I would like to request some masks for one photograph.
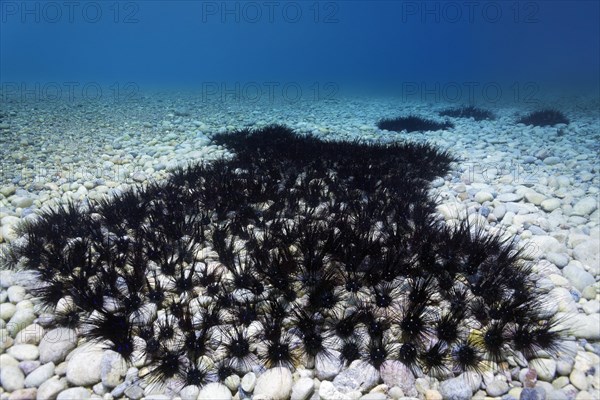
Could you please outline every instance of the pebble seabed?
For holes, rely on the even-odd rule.
[[[411,134],[380,131],[375,124],[380,118],[412,114],[440,120],[435,111],[446,107],[384,99],[347,98],[330,101],[283,104],[206,103],[192,96],[149,95],[141,100],[123,103],[54,102],[46,104],[7,100],[0,109],[0,244],[15,240],[14,225],[46,205],[99,198],[122,191],[130,185],[167,177],[171,168],[193,161],[218,159],[229,154],[226,149],[211,143],[210,135],[247,127],[260,127],[275,123],[284,124],[300,133],[311,133],[323,139],[382,141],[410,140],[431,142],[461,159],[448,175],[433,181],[430,191],[439,204],[437,211],[449,222],[465,219],[485,225],[491,232],[501,230],[516,237],[520,246],[529,246],[525,256],[534,262],[534,272],[543,276],[538,283],[549,290],[548,313],[557,315],[565,331],[565,341],[557,357],[543,353],[528,362],[511,357],[509,365],[442,381],[426,376],[416,378],[403,367],[378,370],[358,361],[343,369],[333,363],[317,362],[313,368],[299,368],[294,371],[278,368],[231,376],[222,383],[211,383],[200,389],[191,385],[182,389],[144,383],[144,363],[125,366],[117,354],[87,343],[67,328],[45,329],[44,316],[28,289],[27,273],[0,270],[0,400],[33,399],[232,399],[430,399],[600,399],[600,247],[599,174],[600,128],[597,99],[571,99],[550,103],[570,117],[570,124],[536,128],[514,122],[530,109],[511,105],[494,107],[496,120],[453,119],[454,129]]]

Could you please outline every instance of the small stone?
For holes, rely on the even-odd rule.
[[[573,386],[582,391],[583,391],[587,390],[588,386],[587,378],[584,372],[577,370],[573,370],[570,375],[569,378],[570,381]]]
[[[101,366],[101,378],[103,385],[110,389],[114,388],[121,382],[122,378],[127,373],[127,366],[124,360],[120,354],[113,351],[106,351],[102,357]]]
[[[287,368],[277,367],[268,370],[258,377],[253,393],[256,396],[260,395],[271,398],[273,400],[287,400],[291,393],[293,381],[291,372]]]
[[[383,393],[377,392],[370,392],[360,397],[360,400],[386,400],[387,396]]]
[[[568,376],[572,370],[574,363],[574,361],[570,358],[559,358],[557,361],[557,365],[556,370],[558,375],[563,376]]]
[[[13,338],[11,338],[7,329],[0,329],[0,350],[3,351],[13,346],[14,342]]]
[[[562,271],[564,276],[572,283],[574,287],[581,291],[586,287],[591,285],[595,283],[593,275],[578,266],[574,263],[569,263]]]
[[[144,391],[140,386],[136,385],[132,385],[128,387],[127,387],[124,392],[125,396],[132,400],[137,400],[141,399],[144,395]]]
[[[600,312],[600,302],[597,300],[590,300],[582,305],[582,307],[583,311],[587,314],[596,314]]]
[[[32,309],[28,308],[22,309],[17,308],[14,314],[11,318],[7,325],[7,328],[11,337],[15,337],[17,333],[26,327],[33,323],[36,317]]]
[[[518,202],[523,199],[523,195],[522,194],[514,193],[500,193],[496,198],[498,201],[506,203],[507,202]]]
[[[8,400],[36,400],[37,393],[37,389],[35,388],[27,388],[25,389],[20,389],[13,392],[8,398]]]
[[[314,390],[315,385],[313,379],[309,378],[300,378],[293,386],[290,400],[306,400],[310,397]]]
[[[101,345],[97,344],[96,345],[86,346],[75,351],[75,352],[68,362],[66,376],[70,384],[77,386],[84,386],[93,385],[101,381],[101,368],[104,349]]]
[[[597,199],[593,197],[587,197],[578,201],[573,207],[572,211],[572,215],[583,216],[587,216],[596,210],[598,207]]]
[[[410,396],[416,396],[417,394],[415,387],[415,377],[408,367],[399,361],[386,360],[381,366],[379,370],[382,381],[390,387],[396,386],[402,389],[405,395]]]
[[[475,194],[474,199],[477,202],[481,204],[486,203],[484,202],[492,201],[494,198],[492,194],[488,192],[484,191],[480,191]]]
[[[546,198],[547,197],[542,194],[538,193],[534,191],[529,191],[524,194],[524,197],[526,201],[535,205],[540,205]]]
[[[240,386],[241,380],[239,376],[235,374],[231,375],[225,379],[223,383],[231,390],[229,391],[235,392],[237,391],[239,386]]]
[[[245,374],[241,381],[241,387],[244,391],[248,393],[252,393],[255,387],[257,379],[255,373],[251,372],[250,372],[246,374]]]
[[[443,398],[440,392],[436,390],[432,390],[430,389],[425,391],[425,399],[428,400],[443,400]]]
[[[54,363],[50,362],[39,367],[33,371],[29,374],[27,376],[24,382],[25,387],[33,387],[37,388],[49,379],[54,375],[55,366]]]
[[[600,340],[600,314],[584,315],[586,314],[577,314],[573,315],[569,321],[569,326],[572,334],[576,337],[594,341]]]
[[[318,395],[321,400],[352,400],[351,397],[338,391],[332,382],[328,381],[322,381],[319,387]]]
[[[196,400],[213,400],[217,399],[222,400],[231,400],[232,398],[231,393],[227,387],[220,383],[214,382],[202,387]]]
[[[16,192],[16,187],[13,185],[8,185],[6,186],[2,186],[0,189],[0,195],[1,193],[4,197],[8,197],[12,195]]]
[[[21,361],[24,360],[34,360],[38,359],[39,355],[39,351],[37,346],[29,344],[19,344],[15,345],[8,349],[7,353],[16,359]]]
[[[15,339],[15,343],[20,344],[27,344],[38,345],[44,333],[44,328],[37,324],[31,324],[22,330],[16,335]]]
[[[26,360],[24,361],[20,361],[18,365],[25,375],[26,376],[28,375],[40,366],[41,364],[39,361],[35,360],[36,361],[30,360]]]
[[[185,387],[180,391],[179,396],[183,400],[195,400],[197,399],[200,392],[200,390],[198,386],[190,385]]]
[[[20,368],[16,366],[10,365],[4,366],[4,364],[0,370],[0,382],[2,386],[7,392],[12,392],[24,388],[24,381],[25,377],[23,373]]]
[[[91,395],[90,391],[84,387],[74,387],[65,390],[59,393],[56,400],[82,400],[89,399]]]
[[[93,392],[98,395],[100,396],[104,396],[107,392],[107,388],[101,383],[96,383],[92,388]]]
[[[545,211],[547,212],[551,212],[559,208],[561,204],[560,200],[556,198],[550,198],[545,200],[544,200],[540,203],[540,207]]]
[[[555,265],[559,268],[561,269],[568,265],[569,261],[570,260],[568,254],[550,252],[546,254],[546,260],[547,260]]]
[[[388,394],[391,398],[395,400],[399,400],[400,398],[405,397],[403,391],[398,387],[393,387],[389,389]]]
[[[452,378],[442,382],[439,387],[439,391],[444,399],[461,400],[470,400],[472,397],[472,392],[470,387],[466,385],[464,379],[460,378]]]
[[[557,390],[562,388],[569,384],[569,378],[566,376],[561,376],[557,378],[552,382],[552,386]]]
[[[551,165],[555,165],[561,162],[561,160],[559,157],[553,156],[549,156],[551,157],[548,157],[543,160],[544,164],[551,166]]]
[[[5,321],[8,321],[14,315],[16,311],[16,307],[14,304],[10,303],[2,303],[4,304],[0,304],[0,318]]]
[[[318,354],[315,358],[315,365],[316,377],[320,380],[330,380],[334,378],[340,372],[343,367],[341,355],[337,350],[331,350],[325,354],[325,352]]]
[[[541,380],[547,382],[552,382],[556,373],[556,361],[551,359],[541,358],[537,358],[529,361],[529,368],[533,368],[537,373],[537,377]]]
[[[63,361],[69,352],[75,348],[77,343],[77,337],[76,333],[73,329],[63,328],[59,328],[48,331],[43,337],[39,344],[40,360],[43,363],[53,362],[57,365]]]
[[[16,304],[23,300],[26,294],[25,288],[24,287],[15,285],[8,288],[7,291],[8,297],[10,302]]]
[[[371,365],[363,361],[357,360],[351,363],[349,367],[334,378],[333,383],[337,390],[342,393],[347,393],[355,391],[365,392],[374,387],[380,381],[380,373]]]
[[[543,388],[539,387],[535,387],[537,388],[523,388],[520,395],[519,400],[546,400],[546,392]]]
[[[500,380],[496,379],[486,386],[486,390],[487,394],[493,397],[498,397],[508,392],[509,388],[507,382]]]
[[[20,363],[11,356],[7,354],[0,354],[0,367],[9,366],[13,366],[18,367]]]

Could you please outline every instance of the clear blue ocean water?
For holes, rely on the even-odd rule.
[[[547,93],[597,94],[599,90],[600,52],[600,3],[596,1],[197,1],[19,1],[1,0],[0,5],[0,75],[4,94],[19,95],[28,90],[53,92],[58,85],[66,94],[72,89],[76,94],[98,83],[105,90],[130,90],[133,84],[137,88],[202,88],[209,93],[223,84],[230,84],[223,89],[261,90],[263,94],[274,88],[298,84],[306,91],[334,92],[359,90],[380,91],[427,98],[431,91],[461,103],[468,103],[470,93],[493,98],[499,86],[507,99],[543,96]]]

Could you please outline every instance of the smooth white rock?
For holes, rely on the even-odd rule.
[[[0,367],[0,383],[4,389],[8,392],[12,392],[16,390],[24,388],[24,381],[25,377],[23,373],[19,367],[10,365]]]
[[[200,390],[197,386],[191,385],[183,388],[179,393],[179,397],[183,400],[197,400]]]
[[[11,336],[11,337],[15,337],[17,333],[34,322],[36,316],[32,309],[28,308],[19,309],[18,306],[16,311],[7,324],[7,328]]]
[[[108,350],[104,352],[101,362],[101,380],[103,385],[108,388],[111,389],[117,386],[121,382],[127,371],[127,366],[122,356],[116,352]]]
[[[415,387],[415,377],[408,367],[399,361],[388,360],[381,364],[379,371],[383,382],[390,387],[396,386],[402,389],[405,395],[410,396],[416,396],[417,394]]]
[[[84,386],[93,385],[101,381],[101,369],[104,350],[102,346],[98,344],[84,346],[78,349],[75,352],[68,362],[66,374],[67,379],[70,384],[76,386]]]
[[[217,400],[215,399],[224,400],[231,400],[232,398],[231,393],[227,387],[220,383],[214,382],[206,385],[202,387],[196,400]]]
[[[544,381],[548,382],[552,382],[556,373],[556,361],[552,359],[541,358],[537,358],[529,361],[529,368],[533,368],[536,370],[538,379]]]
[[[37,346],[29,344],[17,344],[8,349],[7,353],[16,359],[21,361],[26,360],[34,360],[38,359],[39,355],[39,351]]]
[[[91,398],[91,392],[84,387],[73,387],[60,392],[55,400],[83,400]]]
[[[561,202],[559,199],[555,198],[551,198],[544,200],[540,203],[540,207],[545,211],[547,212],[551,212],[557,209],[561,206]]]
[[[253,392],[254,396],[264,396],[272,398],[274,400],[287,400],[291,393],[293,382],[292,375],[288,368],[276,367],[266,371],[258,377],[255,387]]]
[[[321,400],[352,400],[351,397],[338,391],[336,387],[334,386],[332,382],[328,381],[322,381],[319,387],[318,395]]]
[[[573,370],[570,375],[569,377],[570,383],[578,389],[582,391],[584,391],[588,389],[588,383],[586,375],[583,371],[577,370]]]
[[[3,303],[1,304],[0,305],[0,318],[5,321],[9,321],[11,317],[15,314],[16,310],[16,305],[15,305],[11,303]]]
[[[592,197],[585,197],[573,205],[572,215],[582,216],[586,216],[590,214],[595,211],[598,207],[598,203],[596,198]]]
[[[508,392],[509,388],[507,382],[500,380],[496,379],[486,386],[486,391],[490,396],[495,397],[499,397]]]
[[[55,367],[54,363],[50,362],[39,367],[33,371],[29,374],[27,376],[24,383],[26,387],[38,387],[53,376],[54,374]]]
[[[38,345],[43,337],[44,331],[43,327],[35,323],[28,326],[19,332],[15,337],[15,343],[20,344],[29,344]]]
[[[354,391],[364,392],[374,387],[378,382],[380,378],[379,372],[370,364],[360,360],[357,360],[352,362],[349,368],[341,372],[339,375],[334,378],[333,383],[337,390],[343,393],[348,393]]]
[[[465,383],[465,381],[461,378],[451,378],[440,383],[439,391],[442,395],[444,399],[461,400],[469,400],[472,398],[472,394],[471,387]]]
[[[24,287],[16,285],[9,287],[7,290],[8,297],[10,302],[15,304],[18,303],[23,300],[26,294],[26,291]]]
[[[299,378],[292,387],[292,391],[290,400],[307,400],[312,394],[314,390],[315,384],[313,379],[309,378]]]
[[[589,315],[581,314],[576,314],[566,322],[572,334],[577,337],[595,341],[600,339],[600,314],[593,314]]]
[[[583,291],[584,288],[591,285],[596,282],[593,275],[573,263],[569,263],[562,271],[564,277],[568,279],[572,284],[572,285],[580,291]]]
[[[60,328],[52,329],[45,334],[39,344],[40,360],[43,363],[53,362],[57,365],[64,360],[68,353],[76,347],[77,343],[77,339],[76,332],[72,329],[62,327]]]
[[[250,372],[245,374],[240,383],[241,387],[245,392],[250,393],[254,390],[256,383],[257,377],[256,379],[256,374],[252,372]]]

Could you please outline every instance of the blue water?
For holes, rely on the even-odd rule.
[[[323,89],[332,84],[336,89],[366,88],[378,90],[428,91],[438,85],[443,89],[454,84],[465,90],[483,91],[486,86],[497,84],[523,96],[548,90],[598,93],[600,64],[600,1],[326,1],[259,1],[255,2],[189,1],[114,1],[30,2],[1,0],[0,71],[4,92],[14,91],[16,83],[55,83],[64,86],[73,81],[81,86],[92,81],[123,86],[133,82],[140,87],[182,87],[225,82],[259,82],[263,89],[272,81],[280,85],[291,82],[314,83]]]

